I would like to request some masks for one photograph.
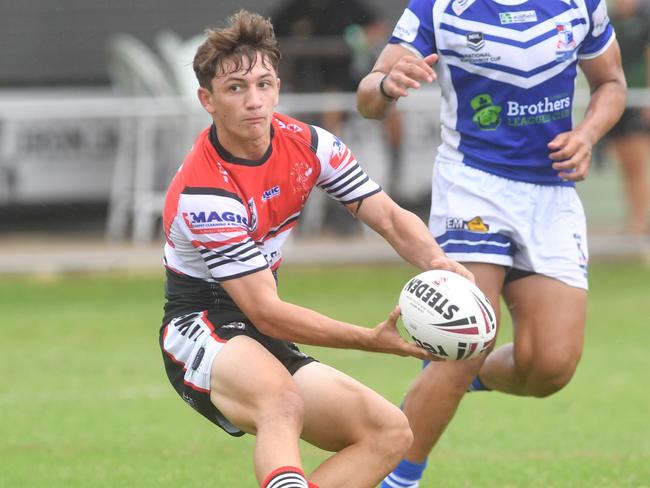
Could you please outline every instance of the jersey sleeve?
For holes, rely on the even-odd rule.
[[[434,0],[411,0],[398,21],[388,42],[395,44],[404,44],[424,56],[434,53],[436,49],[433,22],[433,6]]]
[[[210,275],[217,281],[232,279],[268,268],[268,263],[250,234],[249,219],[246,205],[236,194],[213,188],[186,188],[180,196],[176,223],[194,250],[198,252]]]
[[[580,59],[589,59],[597,57],[606,50],[613,41],[615,37],[614,30],[610,22],[608,15],[606,0],[585,0],[585,2],[588,12],[590,26],[589,31],[579,49],[578,55]]]
[[[361,200],[375,193],[381,192],[381,187],[368,176],[358,163],[354,155],[346,145],[337,137],[322,128],[315,127],[318,138],[318,144],[316,150],[316,154],[321,166],[321,170],[316,185],[337,201],[346,204]]]

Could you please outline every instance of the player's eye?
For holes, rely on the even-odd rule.
[[[237,92],[241,91],[242,88],[241,85],[235,84],[228,86],[228,90],[232,92]]]

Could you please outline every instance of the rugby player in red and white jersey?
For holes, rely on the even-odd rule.
[[[395,308],[384,322],[371,329],[336,320],[279,299],[275,275],[281,260],[281,247],[292,230],[311,191],[317,187],[346,206],[349,211],[384,237],[403,258],[421,269],[442,268],[473,278],[463,266],[445,257],[421,219],[396,205],[363,171],[348,148],[329,132],[274,112],[279,94],[278,64],[280,55],[270,21],[242,10],[222,29],[208,31],[207,40],[198,48],[193,64],[200,86],[197,96],[214,123],[202,132],[169,187],[164,210],[166,282],[166,306],[159,339],[167,373],[174,388],[188,404],[231,435],[256,434],[255,470],[262,487],[374,487],[399,461],[413,439],[407,420],[399,409],[366,386],[300,352],[293,342],[428,358],[428,352],[402,339],[395,328],[400,309]],[[335,453],[307,477],[301,467],[299,438]]]

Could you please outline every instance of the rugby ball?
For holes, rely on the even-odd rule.
[[[476,285],[459,274],[442,270],[430,270],[419,274],[408,281],[404,286],[399,297],[399,304],[401,311],[401,318],[405,328],[415,343],[428,350],[436,357],[447,360],[464,360],[477,357],[491,346],[496,337],[496,316],[489,301]]]

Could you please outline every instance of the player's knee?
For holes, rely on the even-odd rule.
[[[393,414],[387,419],[382,427],[377,430],[378,439],[372,444],[383,451],[383,457],[389,462],[396,464],[400,461],[413,442],[413,434],[407,418],[401,411],[396,408]]]
[[[529,395],[541,398],[547,397],[561,390],[569,383],[573,376],[577,366],[577,362],[566,361],[562,363],[536,368],[528,377],[527,388]]]
[[[287,389],[275,393],[270,397],[261,399],[258,418],[258,422],[270,422],[276,425],[281,425],[301,426],[304,418],[304,402],[298,392],[291,389]]]

